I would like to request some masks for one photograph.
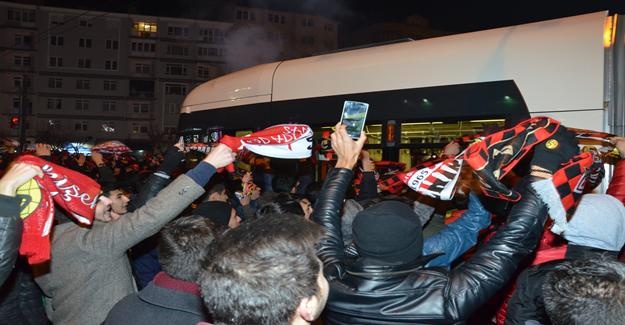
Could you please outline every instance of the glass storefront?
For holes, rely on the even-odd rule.
[[[408,169],[413,166],[427,160],[440,156],[443,148],[446,144],[459,137],[467,135],[474,135],[480,133],[489,133],[503,128],[505,119],[489,119],[487,120],[471,120],[452,122],[435,121],[429,122],[413,122],[401,123],[399,132],[400,136],[400,143],[398,143],[399,153],[399,161],[405,163]],[[383,152],[383,124],[370,124],[365,126],[365,130],[368,140],[366,146],[372,158],[377,161],[382,160]],[[321,131],[331,131],[332,127],[322,127]]]

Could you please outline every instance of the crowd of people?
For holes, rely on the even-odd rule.
[[[94,149],[89,157],[54,151],[46,144],[36,144],[33,154],[44,163],[32,163],[15,155],[5,155],[0,170],[0,324],[9,324],[389,324],[625,324],[625,269],[622,252],[625,241],[625,163],[618,163],[606,194],[588,186],[562,230],[555,233],[545,188],[556,172],[580,152],[576,138],[563,126],[535,146],[529,158],[502,181],[521,195],[516,202],[494,198],[481,191],[487,184],[469,176],[461,181],[452,201],[437,200],[396,184],[390,193],[377,179],[375,166],[365,149],[366,135],[353,140],[339,122],[330,138],[335,157],[324,180],[315,181],[310,163],[299,162],[295,168],[281,168],[277,160],[270,171],[268,159],[238,155],[223,143],[215,146],[193,167],[188,161],[184,142],[174,144],[164,153],[139,162],[126,155],[104,154]],[[77,189],[87,183],[74,179],[76,196],[92,205],[93,221],[87,226],[74,210],[53,206],[49,260],[37,264],[21,255],[23,234],[33,226],[24,219],[34,217],[24,212],[36,198],[23,190],[24,184],[47,177],[49,166],[61,166],[98,183],[100,196],[89,201]],[[456,156],[465,144],[454,142],[445,148],[443,155]],[[612,138],[613,145],[625,156],[625,138]],[[225,168],[238,160],[249,169],[232,172]]]

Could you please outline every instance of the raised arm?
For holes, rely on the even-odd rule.
[[[316,202],[313,214],[313,220],[321,225],[325,229],[325,234],[318,247],[318,255],[324,264],[324,271],[329,278],[341,276],[343,272],[344,250],[341,230],[340,213],[346,190],[352,180],[353,174],[352,169],[356,164],[360,151],[366,140],[366,136],[363,132],[357,141],[352,140],[347,133],[344,125],[340,124],[336,124],[336,132],[331,135],[332,146],[338,158],[335,168],[331,171],[326,179]]]
[[[106,223],[96,223],[89,232],[86,248],[95,251],[103,250],[116,251],[122,253],[142,240],[154,234],[168,222],[173,219],[204,192],[203,187],[214,174],[217,168],[225,167],[234,161],[235,155],[230,148],[224,145],[218,145],[194,168],[180,176],[151,199],[143,206],[134,212],[123,215],[117,220]]]
[[[534,250],[540,238],[547,216],[547,210],[546,206],[529,183],[538,180],[549,179],[553,173],[559,169],[561,164],[569,160],[579,152],[575,136],[563,127],[562,127],[548,140],[537,145],[534,150],[534,156],[531,162],[531,175],[526,178],[525,189],[521,191],[522,199],[512,208],[507,222],[484,246],[480,247],[471,259],[450,272],[449,295],[447,311],[449,319],[463,320],[468,318],[473,311],[484,303],[504,286],[515,272],[520,262]]]
[[[375,165],[371,159],[367,150],[363,150],[361,154],[362,173],[363,173],[360,185],[360,191],[357,197],[357,201],[363,201],[369,199],[374,198],[378,196],[377,187],[377,182],[375,178]]]
[[[480,231],[490,225],[490,214],[481,203],[478,197],[474,193],[470,193],[469,198],[468,209],[455,221],[433,236],[429,237],[424,240],[423,253],[425,255],[436,253],[444,253],[444,255],[437,257],[428,263],[426,267],[443,266],[450,266],[452,262],[476,244],[478,235]]]
[[[180,141],[177,143],[169,147],[166,151],[164,158],[157,171],[152,174],[141,188],[138,194],[128,203],[128,211],[130,212],[134,211],[144,205],[147,201],[153,197],[170,182],[170,176],[183,159],[184,143]]]

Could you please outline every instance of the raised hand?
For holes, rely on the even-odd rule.
[[[97,150],[91,150],[91,158],[94,163],[99,167],[104,164],[104,162],[103,155]]]
[[[15,163],[11,165],[2,178],[0,178],[0,194],[8,196],[14,197],[16,192],[17,188],[31,179],[36,176],[43,177],[43,171],[39,167],[32,165],[24,163]]]
[[[183,151],[185,150],[185,146],[183,137],[181,136],[180,135],[178,142],[173,145],[173,146],[177,147],[179,151]]]
[[[370,157],[370,153],[366,150],[362,150],[361,157],[362,169],[364,172],[368,172],[375,171],[375,165],[373,161]]]
[[[35,146],[35,152],[36,156],[42,157],[43,156],[51,156],[51,147],[49,144],[41,143],[36,143]]]
[[[235,161],[236,155],[229,147],[223,144],[220,144],[215,147],[213,147],[207,156],[202,160],[210,164],[216,168],[220,168],[225,167],[229,165]]]
[[[609,141],[618,149],[619,153],[621,159],[625,158],[625,138],[623,137],[614,137],[609,139]]]
[[[335,127],[335,132],[331,134],[331,145],[338,158],[335,168],[345,168],[352,169],[356,163],[367,138],[364,132],[362,132],[358,140],[353,140],[347,133],[346,126],[338,122]]]

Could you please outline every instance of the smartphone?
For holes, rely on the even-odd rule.
[[[341,116],[341,123],[346,125],[347,132],[351,138],[355,139],[359,138],[361,133],[364,128],[369,105],[368,103],[352,101],[345,101],[343,106],[343,110]]]

